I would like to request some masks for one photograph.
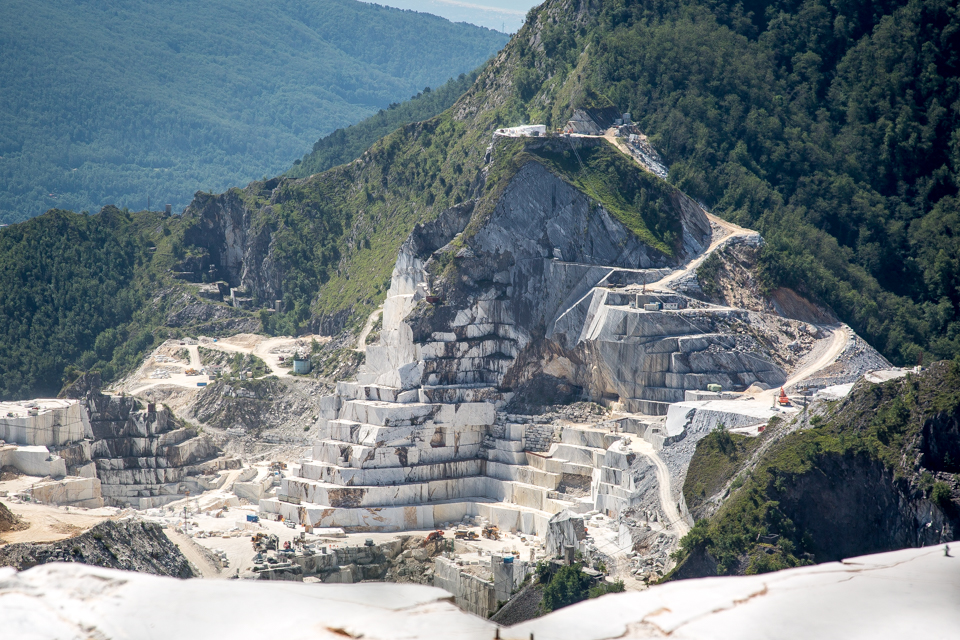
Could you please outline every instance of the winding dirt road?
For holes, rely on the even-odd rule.
[[[629,449],[647,457],[654,463],[655,467],[661,506],[667,519],[667,528],[676,533],[679,539],[686,535],[690,529],[689,525],[681,514],[672,496],[670,472],[651,444],[639,437],[632,437]]]
[[[383,311],[383,305],[382,305],[372,312],[368,318],[364,327],[358,338],[355,351],[362,352],[366,352],[366,340],[373,328],[377,320],[381,315]]]

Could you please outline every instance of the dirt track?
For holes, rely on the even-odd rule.
[[[287,376],[291,369],[280,366],[275,350],[294,348],[299,344],[309,345],[311,339],[321,343],[328,341],[329,337],[322,336],[280,337],[270,337],[254,334],[237,334],[239,335],[216,340],[201,338],[200,345],[182,345],[190,354],[190,364],[176,363],[157,363],[152,355],[148,357],[137,373],[124,385],[126,392],[135,395],[149,389],[161,386],[176,386],[194,390],[198,389],[197,382],[207,382],[209,377],[196,375],[189,376],[185,373],[188,367],[200,371],[202,366],[199,355],[199,346],[228,353],[253,354],[265,362],[272,375],[280,377]],[[171,370],[170,378],[151,379],[147,375],[156,368]]]
[[[29,523],[29,527],[23,530],[6,532],[0,536],[0,543],[36,542],[51,542],[73,537],[108,519],[115,519],[120,515],[116,509],[88,509],[69,508],[46,505],[3,501],[4,505],[23,520]]]
[[[631,441],[630,449],[647,457],[654,463],[656,471],[660,502],[667,520],[667,527],[676,533],[679,539],[686,535],[691,528],[680,513],[676,503],[672,497],[670,472],[651,444],[639,437],[633,437]]]

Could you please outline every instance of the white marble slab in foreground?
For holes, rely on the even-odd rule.
[[[0,570],[0,637],[20,640],[91,638],[106,640],[204,638],[362,639],[432,639],[493,640],[496,626],[456,608],[443,590],[423,586],[374,583],[336,585],[218,580],[179,580],[71,564],[49,564],[18,573],[8,569]],[[501,639],[529,640],[531,632],[537,640],[604,640],[616,638],[748,639],[960,639],[960,543],[953,543],[951,557],[944,555],[944,546],[911,549],[758,576],[681,581],[639,592],[609,596],[564,609],[543,618],[500,631]]]
[[[573,639],[588,640],[663,638],[674,640],[786,640],[865,639],[874,640],[951,640],[960,638],[960,543],[951,543],[951,558],[944,555],[944,546],[897,551],[757,576],[712,578],[676,582],[639,592],[620,594],[568,607],[546,617],[512,627],[503,637],[527,640],[532,631],[537,640]]]

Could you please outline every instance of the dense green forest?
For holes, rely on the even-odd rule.
[[[154,298],[160,281],[156,274],[165,272],[173,261],[180,219],[146,212],[136,214],[110,207],[95,215],[84,215],[55,209],[33,219],[0,230],[0,378],[0,398],[55,397],[72,369],[99,369],[107,380],[138,363],[141,354],[166,334],[156,330],[163,318],[164,302]]]
[[[924,350],[927,360],[960,353],[960,178],[960,8],[946,0],[831,2],[827,0],[632,2],[605,2],[592,27],[578,31],[546,21],[543,48],[552,53],[540,67],[531,51],[517,79],[547,82],[529,114],[562,117],[562,102],[545,100],[557,83],[546,75],[577,74],[576,92],[630,111],[670,164],[671,181],[728,219],[761,230],[767,242],[762,263],[767,286],[787,285],[829,305],[889,359],[911,365]]]
[[[351,161],[357,158],[375,142],[403,125],[430,119],[446,110],[463,94],[467,91],[477,78],[479,69],[467,74],[461,74],[458,78],[449,80],[437,89],[426,88],[411,99],[400,103],[391,103],[389,107],[358,123],[335,131],[315,142],[312,151],[297,161],[285,175],[297,178],[305,177]]]
[[[0,222],[16,222],[53,208],[95,211],[108,204],[139,209],[171,203],[179,212],[198,190],[220,190],[282,171],[320,136],[354,123],[386,106],[479,66],[507,42],[504,34],[427,15],[348,0],[210,0],[124,0],[68,2],[9,0],[0,6],[0,173]]]

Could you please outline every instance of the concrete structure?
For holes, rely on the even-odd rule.
[[[513,556],[494,555],[482,556],[476,560],[456,560],[445,557],[437,557],[434,561],[434,576],[433,585],[449,592],[453,595],[458,606],[464,610],[486,618],[496,611],[500,603],[506,602],[521,584],[527,575],[533,572],[533,567],[529,563],[514,559]]]
[[[305,375],[309,373],[311,369],[311,361],[306,358],[301,359],[297,358],[293,358],[293,373],[300,375]]]

